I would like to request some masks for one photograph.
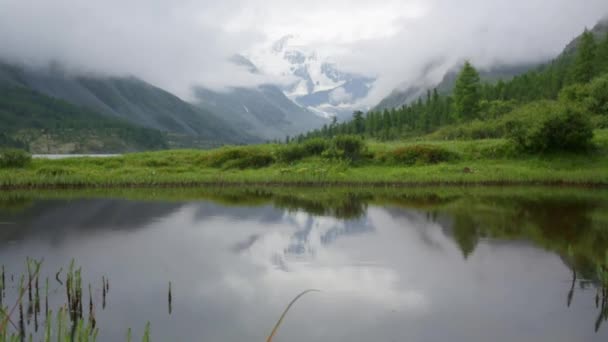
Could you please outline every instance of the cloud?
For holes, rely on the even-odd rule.
[[[436,84],[448,70],[465,59],[469,59],[478,67],[485,68],[493,65],[543,62],[559,54],[568,42],[583,31],[584,27],[592,27],[600,18],[608,13],[608,2],[601,0],[592,0],[581,2],[566,0],[522,0],[500,1],[474,0],[455,1],[445,0],[430,0],[424,16],[416,18],[403,18],[400,22],[400,29],[393,36],[362,40],[351,44],[349,53],[340,56],[341,64],[351,70],[364,70],[379,77],[366,102],[374,104],[395,88],[417,82],[429,86]]]
[[[557,54],[572,37],[581,32],[584,26],[592,26],[603,14],[608,13],[608,2],[601,0],[574,1],[570,0],[465,0],[456,2],[449,0],[386,0],[381,2],[368,0],[267,0],[263,1],[227,0],[221,2],[206,0],[134,0],[130,1],[30,0],[0,0],[0,58],[37,66],[47,65],[51,61],[57,61],[77,73],[88,72],[112,75],[135,75],[185,97],[192,85],[204,85],[208,87],[252,86],[263,83],[285,81],[280,75],[254,75],[228,61],[229,56],[254,49],[288,33],[298,34],[310,46],[332,55],[346,70],[379,77],[368,102],[377,101],[403,82],[420,78],[422,70],[432,63],[439,65],[432,76],[424,81],[431,83],[457,61],[467,58],[482,67],[498,62],[509,63],[541,61]]]

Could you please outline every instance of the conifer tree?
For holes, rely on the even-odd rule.
[[[598,46],[597,51],[596,57],[596,61],[597,69],[598,73],[604,73],[608,72],[608,33],[606,33],[603,39]]]
[[[457,79],[454,91],[454,113],[456,120],[463,121],[467,121],[477,117],[479,111],[480,91],[480,76],[476,69],[467,61],[464,66]]]
[[[572,69],[572,81],[575,83],[585,83],[590,81],[595,75],[596,51],[597,46],[596,45],[594,35],[586,29],[579,42],[576,59]]]

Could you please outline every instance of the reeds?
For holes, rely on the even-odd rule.
[[[70,264],[64,282],[61,278],[62,269],[54,275],[60,287],[55,291],[51,291],[49,277],[45,278],[43,292],[40,288],[40,272],[43,261],[27,258],[26,263],[27,273],[20,276],[16,287],[15,302],[10,309],[0,304],[0,342],[32,341],[36,339],[45,342],[95,342],[99,335],[96,318],[95,290],[92,284],[88,284],[88,315],[83,310],[86,298],[84,298],[82,270],[76,267],[74,259]],[[54,313],[49,306],[49,295],[55,293],[60,294],[65,292],[66,300]],[[0,298],[5,302],[8,288],[5,267],[2,265],[0,277]],[[110,288],[108,279],[105,275],[102,280],[102,293],[103,307],[105,308],[106,298]],[[146,324],[142,340],[149,342],[151,338],[150,322]],[[42,312],[42,295],[44,295],[44,316]],[[131,330],[129,329],[127,340],[131,341]]]
[[[302,297],[308,293],[315,292],[321,292],[318,290],[314,289],[310,289],[305,291],[304,291],[296,296],[288,305],[284,311],[281,315],[267,339],[267,342],[272,342],[273,339],[281,325],[284,319],[293,305]]]

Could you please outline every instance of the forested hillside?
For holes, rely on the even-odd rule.
[[[563,106],[580,111],[597,128],[608,126],[608,33],[608,26],[604,23],[600,23],[591,31],[586,31],[567,47],[562,54],[550,63],[506,81],[501,80],[493,83],[483,82],[474,66],[467,62],[459,73],[452,94],[442,95],[437,88],[428,90],[425,96],[420,98],[415,102],[397,109],[370,112],[366,114],[357,111],[351,121],[341,124],[333,123],[299,138],[314,137],[329,137],[341,134],[359,134],[383,140],[425,135],[432,133],[438,138],[478,138],[501,137],[507,133],[506,124],[513,117],[534,119],[537,115],[526,111],[539,110],[539,113],[546,112],[540,108]],[[539,106],[525,106],[534,102]]]
[[[120,119],[136,126],[154,129],[166,133],[172,147],[211,147],[226,144],[238,144],[259,142],[264,139],[248,134],[220,118],[223,113],[215,113],[199,108],[160,88],[154,86],[134,77],[77,76],[62,70],[61,66],[52,65],[48,68],[37,69],[0,62],[0,86],[27,88],[53,98],[61,99],[79,107],[83,107],[112,119]]]
[[[165,136],[157,130],[135,126],[125,121],[106,117],[88,109],[72,105],[64,101],[46,96],[32,90],[20,87],[0,87],[0,119],[2,129],[0,133],[0,146],[8,146],[27,149],[36,153],[63,153],[118,152],[163,149],[168,147]]]

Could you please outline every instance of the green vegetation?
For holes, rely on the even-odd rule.
[[[351,121],[339,124],[335,123],[296,138],[299,142],[308,138],[331,137],[343,134],[357,134],[380,140],[394,140],[425,136],[431,134],[432,138],[451,139],[474,139],[503,138],[507,137],[510,129],[504,126],[506,121],[511,121],[515,118],[531,118],[538,114],[534,109],[544,105],[550,106],[558,113],[539,113],[545,116],[559,115],[564,111],[568,112],[571,120],[581,122],[589,119],[593,128],[604,128],[608,125],[608,35],[604,33],[595,35],[587,31],[578,39],[575,50],[566,52],[550,63],[515,77],[509,81],[481,82],[479,74],[469,62],[465,63],[458,77],[452,94],[440,95],[439,89],[429,89],[425,97],[403,107],[370,112],[365,115],[359,112],[355,113]],[[529,123],[520,119],[520,126],[525,126]],[[538,148],[538,152],[553,149]],[[530,110],[527,115],[520,112]],[[596,43],[597,38],[601,39],[600,43]]]
[[[576,107],[553,102],[533,102],[514,111],[508,118],[506,122],[506,135],[515,142],[516,146],[522,150],[534,153],[569,151],[584,151],[590,149],[593,136],[592,126],[589,118]]]
[[[64,342],[96,342],[99,332],[94,312],[99,309],[93,295],[92,284],[88,284],[88,298],[84,293],[81,267],[76,270],[74,261],[72,261],[64,277],[61,269],[54,275],[59,287],[50,292],[49,277],[45,278],[44,289],[40,289],[42,275],[41,271],[42,261],[26,258],[27,274],[19,276],[13,275],[9,276],[2,265],[0,277],[0,342],[29,341],[37,340],[47,342],[53,341]],[[58,296],[66,293],[65,302],[58,306],[55,316],[49,304],[49,296]],[[103,293],[101,309],[105,309],[105,302],[109,287],[104,276],[102,280]],[[150,324],[146,323],[142,341],[150,341]],[[4,303],[9,299],[14,299],[15,303]],[[10,284],[16,280],[17,284]]]
[[[426,98],[398,109],[366,113],[356,112],[351,122],[332,124],[282,144],[224,147],[208,151],[183,150],[132,154],[106,159],[83,158],[64,160],[36,160],[18,171],[7,169],[0,170],[0,187],[97,186],[102,187],[137,186],[185,186],[207,184],[325,184],[400,185],[409,184],[551,184],[608,185],[608,73],[598,74],[607,64],[601,57],[608,48],[608,39],[604,38],[598,45],[593,34],[585,32],[578,42],[578,48],[572,53],[565,53],[548,65],[516,77],[507,82],[482,83],[478,73],[470,63],[465,63],[452,95],[440,95],[436,89],[428,91]],[[15,88],[9,99],[24,97],[23,101],[8,101],[27,107],[31,97],[38,97],[46,105],[38,107],[51,112],[40,126],[83,125],[84,119],[75,113],[71,121],[53,113],[53,108],[64,107],[65,103]],[[11,127],[29,127],[38,125],[37,117],[24,126],[17,120]]]
[[[18,87],[0,87],[0,119],[3,131],[0,135],[0,146],[6,146],[25,149],[39,153],[117,152],[126,151],[163,149],[167,147],[166,139],[160,131],[135,126],[122,120],[109,118],[85,108],[77,107],[64,101],[48,97],[34,91]]]
[[[22,168],[28,165],[31,161],[31,155],[26,152],[22,150],[14,149],[7,149],[3,150],[0,150],[0,168]]]
[[[608,185],[608,130],[594,130],[592,148],[581,152],[547,152],[543,154],[532,153],[519,149],[515,143],[507,139],[464,140],[450,141],[429,139],[386,142],[367,140],[354,136],[340,136],[330,139],[317,139],[301,143],[256,145],[235,147],[225,147],[213,150],[181,150],[138,153],[106,158],[74,158],[58,160],[35,159],[28,165],[17,172],[13,169],[0,169],[0,188],[70,187],[177,186],[248,184],[285,185],[343,184],[364,185],[465,184],[547,184]]]

